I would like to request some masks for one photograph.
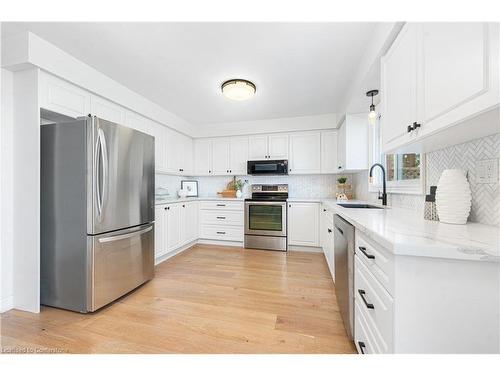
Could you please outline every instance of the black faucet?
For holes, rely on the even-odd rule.
[[[383,187],[383,191],[381,195],[379,190],[379,194],[378,199],[382,199],[382,205],[386,206],[387,204],[386,182],[386,176],[385,169],[383,165],[379,163],[376,163],[371,166],[369,173],[370,178],[372,178],[372,172],[374,168],[374,167],[378,166],[381,168],[382,172]]]

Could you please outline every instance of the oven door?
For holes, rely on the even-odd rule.
[[[256,235],[273,236],[286,237],[287,227],[286,202],[274,202],[252,201],[247,201],[245,204],[245,235]]]

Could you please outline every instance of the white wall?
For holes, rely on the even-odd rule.
[[[13,202],[12,198],[13,194],[13,92],[13,74],[1,68],[0,74],[1,92],[0,98],[1,104],[0,135],[0,210],[0,226],[1,230],[0,235],[0,313],[13,307]]]
[[[282,118],[251,121],[213,124],[208,124],[200,126],[194,137],[203,137],[224,136],[243,135],[282,132],[297,131],[316,130],[337,128],[337,114],[333,113],[319,115]]]

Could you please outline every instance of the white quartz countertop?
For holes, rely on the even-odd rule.
[[[158,199],[155,201],[155,205],[163,205],[183,202],[194,201],[209,201],[213,200],[232,201],[244,201],[245,198],[227,198],[215,196],[210,196],[212,197],[194,197],[178,198],[170,197],[166,199]]]
[[[463,260],[474,260],[500,262],[500,228],[477,223],[468,223],[464,225],[456,225],[426,220],[418,213],[412,210],[400,208],[372,209],[348,208],[340,207],[334,199],[324,199],[322,203],[354,225],[356,229],[397,255],[419,256]],[[367,203],[369,202],[350,201],[342,203]]]

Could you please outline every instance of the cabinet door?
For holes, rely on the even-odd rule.
[[[167,206],[167,236],[166,240],[167,244],[167,251],[169,252],[174,250],[181,245],[181,210],[182,208],[180,203],[176,203]]]
[[[423,91],[422,126],[426,127],[426,123],[457,109],[462,105],[467,103],[488,90],[487,67],[488,51],[487,38],[488,24],[469,22],[471,23],[427,23],[421,24],[422,31],[421,58],[423,82]]]
[[[230,173],[236,175],[247,175],[247,166],[249,147],[248,137],[233,137],[230,141]]]
[[[315,133],[301,133],[290,135],[290,159],[289,174],[307,174],[320,173],[321,170],[320,165],[320,147],[321,141],[319,132]]]
[[[182,176],[183,175],[191,175],[193,171],[193,140],[189,137],[181,134],[182,143],[181,141],[182,147],[182,158],[180,166]]]
[[[40,77],[40,85],[39,89],[40,99],[40,107],[48,110],[72,117],[76,117],[85,116],[91,113],[90,104],[90,93],[61,79],[52,76],[44,72],[41,72]]]
[[[268,153],[268,137],[265,135],[261,136],[253,136],[249,137],[249,160],[260,160],[267,159]]]
[[[331,130],[333,131],[327,131],[321,132],[321,173],[336,173],[338,165],[337,158],[337,131]]]
[[[289,159],[288,149],[289,151],[289,139],[288,135],[278,134],[280,135],[269,135],[268,140],[268,151],[269,159]]]
[[[319,247],[319,203],[294,202],[288,204],[288,242],[291,245]]]
[[[150,120],[149,120],[145,118],[140,115],[130,111],[125,112],[125,123],[124,121],[125,126],[129,127],[147,134],[152,135]]]
[[[166,127],[166,142],[167,146],[166,151],[166,171],[170,173],[176,174],[180,174],[182,169],[181,165],[183,158],[183,145],[182,140],[179,133]]]
[[[213,174],[218,175],[225,175],[230,174],[230,138],[214,138],[212,144],[212,160]]]
[[[165,241],[166,221],[166,211],[164,206],[156,206],[155,209],[155,259],[157,259],[161,256],[167,252]]]
[[[398,143],[405,140],[407,136],[407,127],[417,120],[417,57],[416,53],[417,39],[417,25],[413,24],[406,24],[401,31],[391,48],[382,60],[382,88],[381,92],[383,96],[382,101],[384,107],[383,114],[384,118],[382,132],[382,140],[384,147],[394,142]]]
[[[337,153],[337,169],[336,167],[337,172],[346,169],[346,143],[347,139],[346,134],[346,121],[344,118],[344,120],[339,128],[338,132]]]
[[[212,175],[212,139],[195,139],[194,144],[194,175]]]
[[[91,98],[91,113],[96,116],[103,119],[119,124],[124,124],[125,120],[125,109],[116,104],[98,96],[92,95]]]
[[[183,204],[183,208],[185,212],[184,217],[183,223],[184,229],[184,239],[183,243],[188,243],[193,241],[198,238],[199,225],[198,224],[198,202],[187,202]]]
[[[167,167],[167,143],[166,134],[167,128],[160,124],[152,121],[148,120],[151,131],[151,135],[153,135],[155,139],[155,169],[159,171],[165,172]]]

